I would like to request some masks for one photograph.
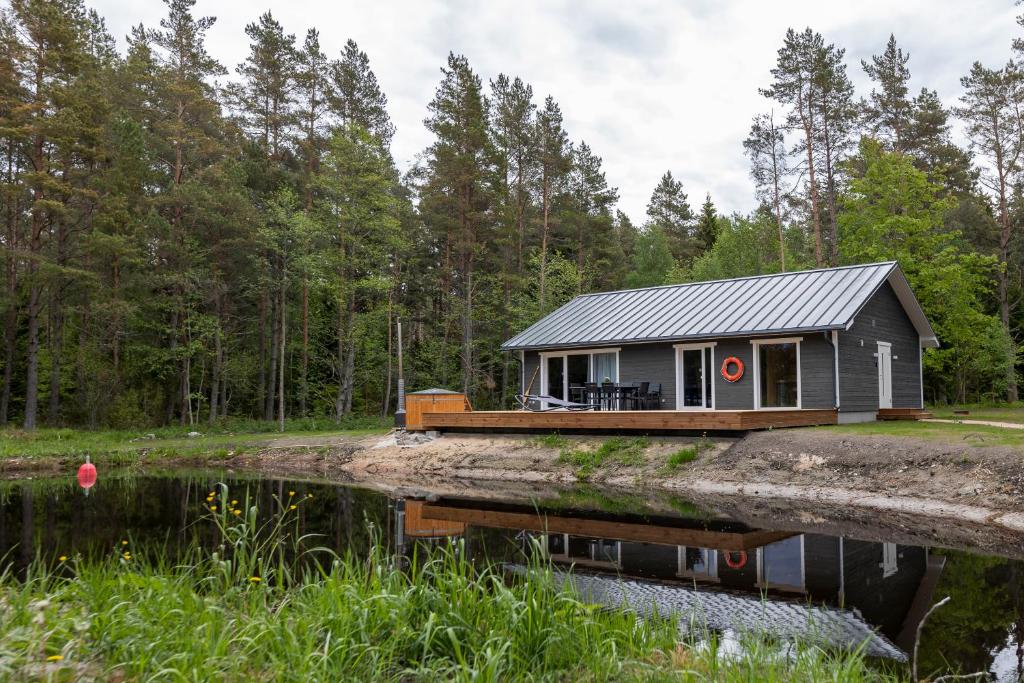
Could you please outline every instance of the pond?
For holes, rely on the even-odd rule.
[[[797,519],[778,519],[779,526],[753,527],[716,510],[677,499],[660,512],[593,490],[558,492],[541,500],[510,502],[425,494],[404,498],[337,484],[249,478],[218,471],[160,474],[105,474],[86,494],[71,477],[0,482],[0,566],[21,573],[37,556],[50,563],[60,556],[116,554],[126,548],[169,556],[194,540],[216,537],[207,509],[222,499],[206,500],[223,482],[230,498],[251,500],[263,512],[298,501],[294,514],[298,534],[316,534],[315,543],[342,553],[365,554],[376,539],[401,558],[438,544],[458,543],[474,561],[502,563],[509,572],[523,572],[528,555],[540,549],[558,569],[555,575],[564,579],[571,567],[575,585],[589,600],[610,605],[629,604],[641,612],[678,613],[684,628],[708,628],[727,636],[749,630],[764,632],[780,640],[812,638],[832,647],[855,647],[866,640],[866,652],[882,661],[907,662],[922,615],[938,600],[949,595],[950,602],[930,616],[920,641],[922,671],[988,671],[997,681],[1019,681],[1024,670],[1024,563],[1017,559],[976,552],[820,533],[810,526],[803,532]]]

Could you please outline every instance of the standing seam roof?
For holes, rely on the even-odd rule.
[[[502,348],[507,350],[570,347],[651,341],[666,341],[845,328],[868,300],[886,280],[891,282],[923,339],[937,344],[934,335],[895,261],[879,263],[649,288],[588,294],[577,297],[506,342]]]

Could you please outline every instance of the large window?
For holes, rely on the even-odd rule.
[[[762,587],[767,587],[792,590],[803,590],[805,581],[804,564],[804,535],[800,535],[766,545],[758,551],[758,565],[759,581]]]
[[[756,352],[757,374],[757,408],[800,408],[799,356],[799,340],[780,340],[778,341],[756,341],[754,347]]]
[[[542,366],[541,385],[549,396],[570,401],[573,397],[572,387],[581,387],[588,382],[602,383],[606,379],[612,382],[619,382],[618,363],[618,349],[610,349],[557,352],[541,352]]]

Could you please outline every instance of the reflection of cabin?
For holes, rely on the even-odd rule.
[[[637,518],[599,514],[529,512],[518,507],[460,501],[425,504],[422,515],[472,526],[530,531],[554,563],[576,567],[576,583],[598,602],[620,604],[625,598],[640,609],[691,611],[699,608],[709,628],[720,630],[732,627],[761,628],[781,637],[806,637],[816,634],[836,646],[855,647],[877,631],[868,649],[869,654],[903,660],[912,645],[914,631],[928,605],[941,565],[940,558],[930,558],[925,548],[821,535],[751,529],[739,523],[721,519]]]
[[[430,518],[425,518],[422,511],[424,502],[407,498],[404,502],[404,510],[403,527],[405,536],[412,538],[436,538],[462,535],[465,530],[465,523],[455,522]]]

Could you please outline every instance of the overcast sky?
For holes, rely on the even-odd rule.
[[[197,0],[196,13],[218,17],[209,35],[208,50],[232,71],[249,51],[243,27],[267,9],[301,42],[307,28],[317,26],[324,51],[334,57],[350,36],[365,50],[389,100],[390,113],[397,127],[393,152],[403,171],[431,141],[422,123],[449,51],[464,54],[485,82],[503,72],[532,83],[538,102],[549,93],[561,104],[567,131],[574,141],[585,140],[603,160],[609,183],[620,190],[620,208],[640,222],[652,189],[667,168],[682,181],[695,209],[708,191],[721,212],[747,211],[755,205],[741,144],[753,114],[772,107],[757,91],[770,83],[770,70],[787,27],[811,27],[845,50],[848,68],[860,96],[869,92],[859,61],[882,51],[890,32],[911,56],[912,92],[924,87],[935,89],[948,106],[955,103],[960,93],[959,79],[975,60],[998,67],[1010,57],[1010,40],[1024,32],[1016,27],[1013,0],[859,0],[841,3],[816,1],[787,2],[694,0],[671,2],[606,0],[581,2],[531,1],[440,2],[436,0],[348,2],[335,0],[276,0],[260,2]],[[93,0],[121,45],[132,24],[156,25],[165,10],[160,0]]]

